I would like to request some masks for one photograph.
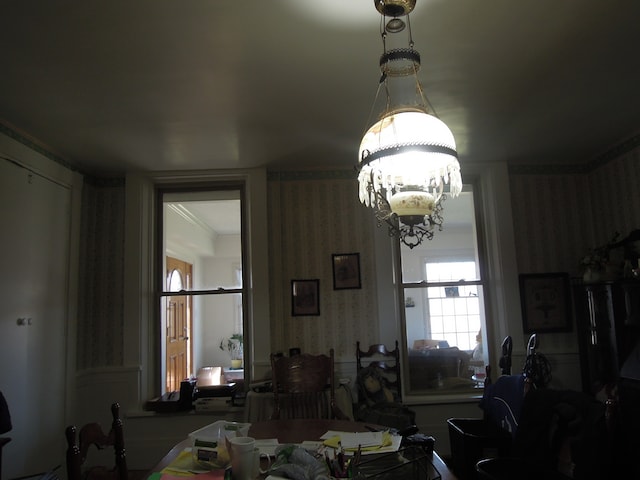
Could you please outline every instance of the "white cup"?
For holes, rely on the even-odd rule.
[[[267,473],[269,467],[265,470],[260,469],[261,458],[265,456],[270,467],[270,458],[266,455],[261,455],[259,449],[255,447],[255,439],[251,437],[233,437],[227,439],[228,449],[231,459],[232,474],[234,480],[254,480],[258,475]]]

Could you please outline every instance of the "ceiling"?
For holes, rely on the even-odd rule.
[[[51,152],[88,174],[111,175],[133,170],[168,170],[257,167],[282,168],[350,168],[356,165],[359,141],[366,128],[379,77],[378,61],[382,48],[379,32],[379,16],[371,0],[139,0],[135,1],[1,0],[0,41],[4,46],[0,66],[0,119],[7,127],[44,145]],[[499,161],[525,165],[576,164],[589,161],[640,131],[640,25],[640,3],[636,0],[603,1],[505,0],[419,0],[411,19],[415,47],[422,55],[421,82],[439,117],[449,125],[456,139],[463,173],[465,163]]]

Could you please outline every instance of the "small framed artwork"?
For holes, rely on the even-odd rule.
[[[447,297],[458,297],[459,295],[459,290],[457,286],[453,286],[449,287],[444,287],[445,295]]]
[[[544,273],[542,274],[521,274],[519,278],[522,316],[524,333],[571,332],[570,286],[569,273]]]
[[[320,315],[319,302],[319,279],[302,280],[294,279],[291,282],[292,316],[315,316]]]
[[[360,265],[359,260],[359,253],[346,253],[342,254],[332,254],[333,266],[333,284],[334,290],[347,289],[360,289],[361,287]]]

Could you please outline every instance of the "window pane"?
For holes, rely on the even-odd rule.
[[[426,265],[426,280],[429,282],[441,282],[448,281],[473,280],[477,278],[476,271],[476,263],[473,261],[461,261],[459,262],[454,262],[434,263]]]
[[[163,196],[163,221],[165,249],[168,255],[198,262],[198,268],[194,268],[190,290],[238,289],[242,287],[242,276],[237,274],[236,265],[241,263],[241,208],[240,191],[236,190],[220,191],[172,192]]]
[[[211,366],[232,367],[231,353],[220,349],[222,339],[235,334],[243,334],[242,251],[241,190],[235,185],[231,190],[190,190],[180,191],[173,189],[159,192],[159,209],[163,249],[159,262],[164,268],[163,292],[180,293],[161,297],[160,342],[163,363],[161,374],[165,391],[179,390],[180,381],[195,374],[203,367]],[[243,371],[233,373],[242,377]]]
[[[402,280],[405,285],[405,297],[411,297],[410,308],[405,309],[405,324],[407,335],[409,374],[408,386],[411,393],[445,393],[470,391],[481,386],[476,375],[484,371],[485,358],[480,335],[484,327],[484,308],[481,284],[470,284],[466,282],[481,282],[473,202],[473,192],[469,190],[446,204],[443,230],[436,232],[434,238],[412,249],[401,246]]]

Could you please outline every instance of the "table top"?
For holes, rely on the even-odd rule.
[[[346,420],[302,419],[282,419],[280,420],[269,420],[252,423],[249,432],[249,436],[259,439],[273,438],[277,438],[280,443],[300,443],[306,440],[314,440],[318,439],[329,430],[349,432],[364,432],[371,431],[368,427],[374,430],[385,428],[376,425]]]
[[[300,443],[306,440],[316,440],[329,430],[352,432],[365,432],[374,429],[381,429],[385,428],[373,424],[343,420],[307,419],[286,419],[282,420],[269,420],[252,423],[248,435],[257,439],[264,439],[277,438],[280,443]],[[188,438],[174,446],[165,456],[150,472],[158,472],[167,466],[186,448],[192,446]],[[434,452],[431,459],[434,466],[441,475],[442,480],[456,480],[455,476],[436,452]]]

